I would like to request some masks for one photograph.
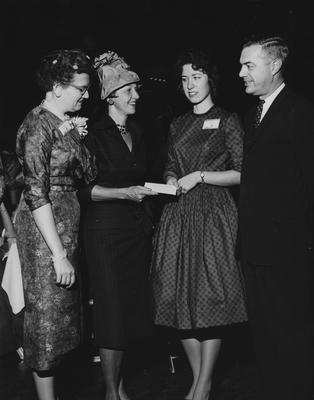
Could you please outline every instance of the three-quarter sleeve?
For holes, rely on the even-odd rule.
[[[229,164],[229,168],[239,172],[241,172],[242,163],[243,155],[243,141],[244,131],[240,119],[237,114],[233,113],[226,119],[224,128],[225,134],[225,141],[227,150],[230,156]]]
[[[167,177],[173,177],[177,179],[178,178],[177,171],[177,166],[174,149],[174,141],[173,139],[175,132],[174,124],[172,123],[170,126],[170,132],[168,142],[168,146],[167,159],[165,167],[163,176],[165,181]]]
[[[31,211],[50,203],[49,195],[50,181],[50,161],[53,143],[53,133],[48,125],[39,117],[34,116],[25,121],[20,128],[18,133],[17,152],[22,161],[22,165],[24,178],[24,194],[25,200]]]

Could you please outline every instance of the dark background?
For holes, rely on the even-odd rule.
[[[287,81],[296,90],[313,100],[314,74],[314,22],[310,8],[311,2],[246,0],[239,1],[207,0],[59,0],[1,0],[1,78],[0,115],[1,147],[14,150],[15,136],[18,127],[27,112],[41,101],[42,97],[36,86],[35,73],[39,59],[48,51],[59,48],[82,48],[92,57],[108,50],[114,50],[124,57],[139,74],[143,80],[143,90],[138,112],[142,116],[153,121],[164,113],[175,114],[184,109],[186,103],[178,92],[172,73],[172,67],[177,54],[183,49],[193,46],[213,49],[216,54],[221,77],[221,95],[219,101],[221,105],[242,115],[252,100],[250,96],[245,95],[242,83],[238,76],[241,43],[252,33],[282,34],[288,39],[292,53],[287,72]],[[94,105],[91,99],[84,110],[87,114]]]

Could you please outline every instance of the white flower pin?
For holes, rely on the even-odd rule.
[[[78,132],[81,137],[82,137],[86,136],[88,132],[87,129],[87,122],[88,118],[82,117],[74,117],[68,119],[62,123],[59,127],[59,129],[63,135],[64,135],[74,129]]]

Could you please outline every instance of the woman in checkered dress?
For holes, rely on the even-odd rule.
[[[216,68],[205,53],[189,51],[178,60],[178,69],[184,94],[193,106],[193,110],[175,119],[171,124],[168,155],[164,176],[167,184],[177,186],[177,199],[165,205],[154,239],[151,275],[155,308],[155,324],[178,329],[193,372],[193,382],[186,399],[206,400],[210,392],[212,372],[219,350],[224,331],[232,324],[239,323],[247,320],[242,279],[238,263],[235,258],[235,244],[237,232],[237,210],[232,196],[229,190],[230,186],[239,184],[242,158],[242,140],[243,132],[238,116],[214,105],[216,90]]]

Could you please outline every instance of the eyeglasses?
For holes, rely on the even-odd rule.
[[[80,92],[81,96],[85,96],[83,95],[88,91],[90,86],[84,87],[77,86],[73,84],[67,84],[65,85],[70,86],[76,89]]]

